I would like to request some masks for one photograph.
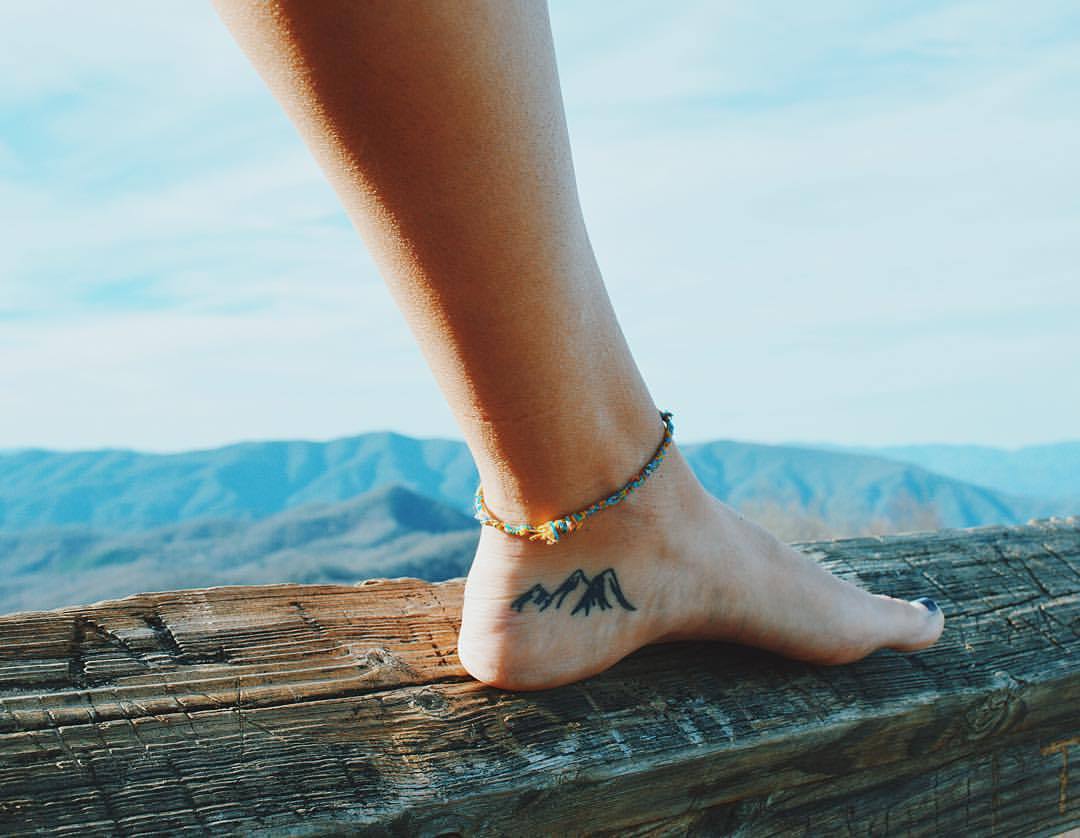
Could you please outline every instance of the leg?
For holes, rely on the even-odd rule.
[[[648,459],[662,435],[658,413],[619,327],[588,239],[578,200],[546,6],[541,2],[481,0],[453,3],[215,0],[221,15],[300,131],[366,242],[448,400],[477,464],[490,509],[503,520],[538,522],[580,508],[622,484]],[[583,529],[553,547],[485,528],[467,584],[459,653],[464,666],[479,679],[509,688],[543,688],[593,675],[645,643],[685,637],[715,637],[758,645],[795,657],[829,663],[852,661],[884,645],[907,651],[931,645],[942,631],[942,618],[917,605],[869,593],[840,580],[706,495],[674,445],[660,469],[623,503],[600,513]],[[571,615],[569,608],[510,607],[535,582],[552,591],[577,568],[590,578],[611,567],[634,610],[621,607]]]

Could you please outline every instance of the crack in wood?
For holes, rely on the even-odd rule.
[[[1080,566],[1075,567],[1069,562],[1059,553],[1046,542],[1042,542],[1041,545],[1047,553],[1057,560],[1064,570],[1080,579]],[[1080,563],[1080,556],[1077,555],[1078,563]]]

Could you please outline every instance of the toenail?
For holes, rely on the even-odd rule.
[[[921,597],[911,601],[913,602],[921,604],[932,614],[938,611],[939,607],[933,599],[929,597]]]

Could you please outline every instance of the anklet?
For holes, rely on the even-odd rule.
[[[603,509],[617,504],[645,481],[659,466],[673,440],[674,428],[671,411],[662,411],[660,415],[665,427],[663,440],[650,461],[646,463],[632,479],[610,495],[577,512],[537,525],[507,523],[496,518],[488,509],[484,501],[482,485],[478,485],[474,499],[475,517],[484,525],[491,526],[508,534],[527,537],[531,540],[541,540],[549,544],[557,543],[563,535],[567,535],[580,527],[588,517]]]

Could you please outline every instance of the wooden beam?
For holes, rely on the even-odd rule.
[[[0,830],[5,834],[245,833],[307,835],[341,832],[382,835],[676,834],[1053,835],[1080,823],[1080,519],[801,545],[833,572],[869,589],[907,598],[932,593],[947,615],[946,633],[933,648],[909,655],[882,650],[854,664],[822,668],[730,643],[672,643],[645,648],[602,675],[560,689],[518,694],[485,687],[466,676],[455,654],[462,581],[375,580],[352,587],[279,585],[144,594],[97,605],[0,617]]]

